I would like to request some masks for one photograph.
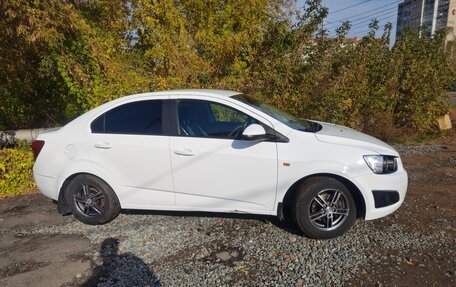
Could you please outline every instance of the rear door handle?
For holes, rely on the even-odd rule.
[[[190,149],[176,149],[178,150],[174,150],[174,152],[176,155],[187,156],[193,156],[196,154]]]
[[[95,148],[102,149],[109,149],[113,147],[109,144],[110,143],[104,142],[100,143],[96,143],[94,146]]]

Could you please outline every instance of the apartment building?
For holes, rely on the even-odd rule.
[[[398,5],[398,9],[396,35],[397,38],[405,28],[409,28],[418,31],[422,27],[420,34],[421,36],[425,36],[429,38],[438,30],[447,27],[449,28],[449,32],[447,36],[447,41],[456,41],[456,0],[405,0]]]

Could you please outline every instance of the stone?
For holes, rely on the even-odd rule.
[[[221,259],[223,261],[227,261],[231,259],[232,258],[229,252],[225,251],[221,251],[223,252],[219,252],[215,254],[216,256],[216,258]]]

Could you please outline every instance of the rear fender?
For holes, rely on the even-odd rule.
[[[99,170],[93,167],[93,165],[90,161],[82,160],[75,162],[70,166],[69,166],[62,171],[58,178],[58,182],[57,184],[59,192],[58,201],[58,209],[59,213],[64,214],[69,213],[69,209],[66,203],[65,196],[65,192],[67,184],[71,181],[71,179],[81,174],[89,174],[97,177],[104,181],[113,189],[118,197],[117,191],[119,190],[119,186],[117,182],[111,177]]]

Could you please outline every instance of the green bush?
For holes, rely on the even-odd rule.
[[[29,148],[21,147],[15,148],[17,149],[9,148],[0,149],[0,197],[7,196],[14,196],[30,190],[36,186],[32,174],[32,168],[34,163],[33,154]]]

